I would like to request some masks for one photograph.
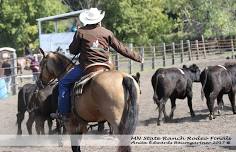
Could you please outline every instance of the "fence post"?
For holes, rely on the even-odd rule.
[[[173,41],[172,46],[172,65],[176,64],[175,63],[175,43]]]
[[[214,38],[216,45],[216,51],[215,49],[216,53],[218,53],[219,49],[219,44],[217,38]]]
[[[141,56],[142,58],[146,57],[144,55],[144,48],[143,46],[140,50]],[[144,63],[141,63],[141,71],[144,71]]]
[[[234,46],[233,39],[231,39],[231,43],[232,55],[232,59],[235,58],[234,53]]]
[[[198,40],[195,40],[196,48],[197,52],[197,56],[196,59],[199,60],[199,49]]]
[[[190,42],[191,41],[187,40],[188,49],[189,55],[189,61],[193,60],[192,59],[191,47]]]
[[[129,74],[133,73],[132,72],[132,61],[133,60],[129,59]],[[130,51],[133,51],[133,44],[131,42],[129,45]]]
[[[206,53],[205,42],[203,34],[202,36],[202,41],[203,47],[204,59],[206,59]]]
[[[164,42],[163,44],[163,67],[167,66],[166,65],[166,46]]]
[[[153,48],[152,51],[153,56],[152,59],[152,69],[155,69],[155,63],[156,65],[155,60],[156,55],[155,50],[155,46],[151,47]]]
[[[13,71],[13,77],[11,77],[12,80],[11,85],[14,85],[10,88],[12,89],[12,94],[15,95],[16,95],[17,91],[17,80],[16,82],[17,74],[17,56],[15,51],[13,54],[13,68],[14,66]]]
[[[118,70],[119,70],[119,55],[117,51],[115,54],[115,69]]]
[[[184,53],[183,40],[181,40],[181,63],[183,63],[184,57]]]

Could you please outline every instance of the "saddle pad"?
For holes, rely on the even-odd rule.
[[[75,82],[73,90],[74,90],[75,95],[81,95],[83,93],[83,89],[84,87],[93,77],[102,72],[104,72],[104,70],[98,70],[100,71],[92,72],[82,77],[79,81]]]

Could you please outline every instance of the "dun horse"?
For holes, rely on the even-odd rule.
[[[88,122],[96,122],[107,121],[111,124],[114,134],[133,134],[135,130],[138,120],[138,111],[140,94],[140,90],[138,85],[136,81],[129,75],[121,72],[115,71],[105,71],[98,74],[92,78],[90,82],[85,85],[83,90],[83,94],[76,96],[74,91],[72,94],[72,102],[73,112],[71,120],[66,124],[67,131],[71,134],[82,134],[87,132],[87,128]],[[71,60],[68,59],[64,56],[56,52],[51,52],[46,55],[40,48],[41,53],[43,54],[43,58],[40,64],[41,71],[40,75],[40,79],[43,84],[47,84],[55,78],[60,79],[72,66]],[[130,146],[120,146],[118,151],[131,151]],[[72,145],[72,151],[80,151],[80,146],[76,146]],[[92,69],[86,69],[89,71]]]

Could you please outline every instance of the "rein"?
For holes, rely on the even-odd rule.
[[[54,83],[54,81],[58,78],[65,72],[66,72],[67,68],[71,65],[75,65],[75,64],[77,61],[74,63],[73,61],[77,55],[74,55],[70,62],[71,63],[69,63],[64,67],[66,67],[64,71],[61,71],[58,75],[58,76],[53,73],[50,72],[46,63],[45,67],[47,71],[50,75],[54,75],[55,77],[55,78],[49,81],[46,85],[52,85],[50,84]]]

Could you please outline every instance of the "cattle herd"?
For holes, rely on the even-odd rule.
[[[218,65],[205,67],[201,72],[199,68],[196,64],[193,64],[188,67],[184,64],[182,68],[160,68],[156,70],[151,79],[151,83],[154,91],[153,99],[158,108],[158,114],[157,125],[161,125],[162,119],[162,113],[164,116],[164,121],[171,121],[174,116],[174,112],[176,108],[176,99],[183,99],[187,98],[189,108],[191,116],[192,117],[196,116],[195,115],[192,105],[192,101],[193,95],[192,88],[193,82],[200,83],[202,84],[202,88],[201,93],[202,99],[206,98],[206,105],[209,111],[209,120],[215,119],[214,108],[215,100],[217,100],[217,110],[219,115],[224,105],[223,98],[223,94],[228,94],[229,99],[231,103],[232,107],[233,114],[236,114],[235,107],[236,78],[236,63],[226,63],[223,65]],[[37,134],[44,134],[44,122],[48,120],[49,132],[51,135],[55,131],[59,131],[58,125],[53,131],[52,126],[52,120],[50,116],[51,113],[55,113],[57,109],[57,105],[58,89],[57,84],[52,84],[49,86],[43,87],[38,84],[25,84],[20,90],[18,94],[18,108],[17,119],[18,129],[17,134],[22,134],[21,125],[24,118],[24,114],[27,110],[29,114],[28,120],[26,124],[27,128],[29,134],[32,134],[32,126],[33,122],[36,122],[36,130]],[[165,104],[169,98],[171,102],[171,111],[169,115],[166,112]],[[140,74],[138,72],[137,75],[132,77],[139,83]]]

